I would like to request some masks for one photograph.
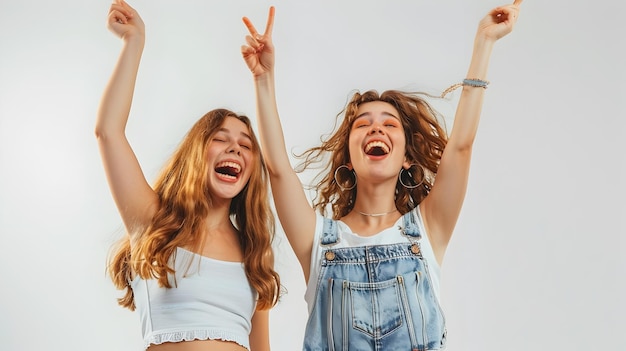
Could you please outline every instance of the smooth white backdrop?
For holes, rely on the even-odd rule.
[[[624,153],[626,78],[624,3],[616,1],[575,2],[526,0],[516,30],[495,45],[483,115],[475,146],[469,188],[463,211],[444,263],[441,295],[449,330],[449,350],[626,350],[625,268],[626,164]],[[110,245],[124,232],[105,180],[93,131],[98,102],[122,45],[105,27],[108,1],[60,0],[1,1],[0,8],[0,350],[141,350],[142,344],[138,315],[116,306],[117,292],[105,275],[105,261]],[[277,89],[287,145],[297,152],[314,145],[331,127],[352,90],[411,89],[437,93],[464,77],[471,53],[473,36],[479,19],[501,1],[351,0],[332,1],[242,0],[136,0],[131,2],[146,22],[147,41],[127,133],[150,182],[192,123],[208,110],[222,106],[255,117],[252,80],[238,52],[246,33],[240,17],[247,16],[264,29],[268,6],[276,5]],[[304,283],[296,259],[279,230],[277,242],[277,267],[288,292],[271,314],[271,338],[274,351],[299,350],[305,324]],[[451,120],[459,94],[435,105]]]

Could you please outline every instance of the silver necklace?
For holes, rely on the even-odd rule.
[[[393,213],[397,211],[397,209],[395,209],[393,210],[388,212],[380,213],[365,213],[360,211],[356,211],[360,214],[366,216],[377,217],[387,215]]]

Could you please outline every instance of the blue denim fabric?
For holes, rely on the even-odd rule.
[[[305,333],[303,350],[309,351],[384,350],[438,350],[444,348],[446,336],[445,320],[432,284],[426,260],[422,256],[420,248],[421,234],[411,211],[403,216],[403,225],[401,232],[407,242],[396,244],[332,249],[338,239],[336,221],[325,219],[321,244],[324,249],[314,306],[309,317]]]

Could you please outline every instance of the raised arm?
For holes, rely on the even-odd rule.
[[[259,34],[248,18],[243,19],[250,33],[246,38],[247,45],[242,46],[241,50],[244,60],[253,74],[257,101],[257,114],[260,138],[265,159],[268,167],[274,200],[279,219],[289,241],[303,269],[306,279],[308,280],[310,257],[315,227],[316,215],[306,196],[300,180],[291,165],[286,149],[276,103],[274,75],[274,48],[272,40],[272,34],[274,15],[274,7],[270,8],[266,30],[263,35]]]
[[[472,148],[479,122],[485,90],[484,88],[464,85],[458,105],[451,134],[447,145],[443,153],[440,165],[432,191],[423,201],[421,207],[437,258],[441,262],[461,210],[462,204],[466,193]],[[480,21],[475,39],[471,61],[466,78],[486,81],[488,68],[493,45],[499,39],[511,32],[519,14],[519,10],[522,0],[515,0],[514,4],[498,7],[492,10]]]
[[[107,28],[123,40],[123,47],[113,72],[103,94],[98,111],[95,131],[105,171],[113,197],[128,232],[132,234],[138,227],[146,224],[151,218],[158,200],[157,196],[147,182],[134,153],[125,135],[125,129],[132,101],[135,83],[145,40],[144,24],[138,13],[129,5],[122,0],[115,0],[110,8],[107,20]]]

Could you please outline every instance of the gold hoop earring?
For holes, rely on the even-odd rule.
[[[425,171],[423,167],[416,164],[411,164],[408,169],[401,168],[398,177],[399,181],[401,185],[408,189],[414,189],[420,186],[424,183],[425,177]],[[421,179],[419,183],[415,184],[416,180],[413,175],[413,173],[409,170],[414,166],[416,166],[416,169],[419,169],[421,173]],[[415,185],[407,185],[403,180],[403,178],[407,179],[407,183],[412,183]]]
[[[346,165],[341,165],[335,170],[334,175],[334,180],[337,185],[341,190],[341,191],[352,190],[356,186],[357,182],[356,173]],[[338,173],[340,169],[341,169],[344,168],[350,171],[354,180],[354,184],[352,184],[352,186],[347,187],[343,187],[341,182],[338,181],[337,176]]]

